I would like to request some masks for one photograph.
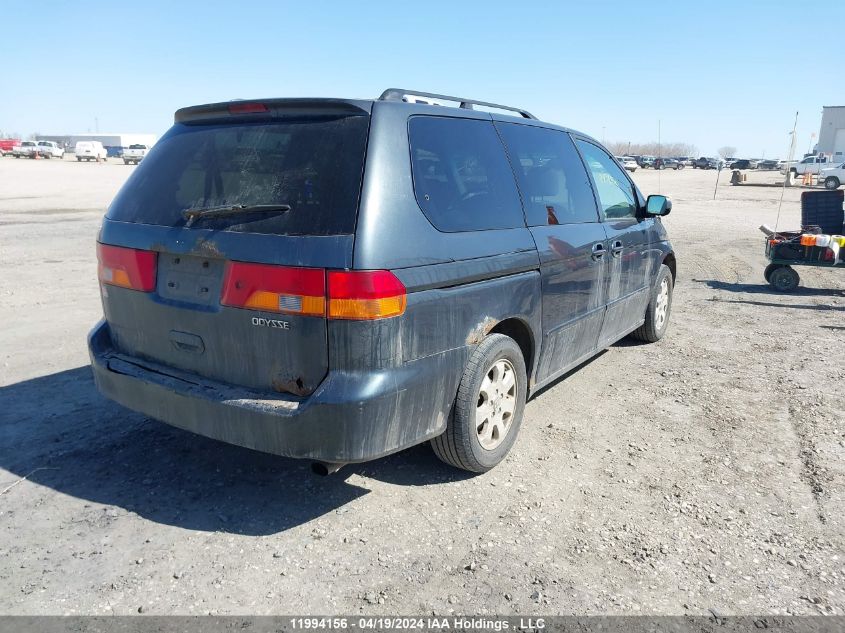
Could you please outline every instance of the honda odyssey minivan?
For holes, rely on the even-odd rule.
[[[109,207],[96,244],[104,317],[88,337],[96,385],[105,396],[148,416],[211,438],[266,452],[312,460],[326,472],[346,463],[370,460],[429,440],[441,460],[468,471],[484,472],[503,460],[517,439],[526,398],[624,336],[657,342],[667,331],[676,269],[675,256],[661,220],[672,208],[665,196],[644,196],[611,154],[590,136],[541,121],[522,109],[440,95],[391,88],[375,100],[319,99],[264,99],[193,106],[176,111],[174,125],[132,174]]]

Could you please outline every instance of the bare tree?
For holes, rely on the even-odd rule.
[[[675,142],[659,143],[655,142],[641,143],[636,143],[628,141],[615,141],[607,143],[607,147],[617,156],[627,155],[631,154],[636,155],[651,155],[659,157],[691,157],[697,155],[697,149],[694,145],[683,142]]]
[[[731,157],[735,157],[737,151],[736,147],[728,146],[722,146],[717,151],[720,157],[724,159]]]

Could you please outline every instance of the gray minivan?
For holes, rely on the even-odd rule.
[[[513,446],[521,423],[526,398],[624,336],[657,342],[667,329],[676,269],[675,257],[660,217],[669,213],[672,203],[662,195],[645,198],[607,149],[586,135],[537,120],[525,110],[441,95],[390,88],[376,100],[316,99],[267,99],[210,104],[180,109],[169,132],[154,146],[114,199],[103,221],[97,245],[104,318],[88,336],[96,385],[104,395],[143,414],[195,433],[266,452],[313,460],[318,470],[329,473],[345,463],[370,460],[429,440],[442,461],[478,473],[497,465]]]

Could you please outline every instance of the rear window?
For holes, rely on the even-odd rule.
[[[147,146],[142,144],[131,144],[128,149],[139,149],[144,150],[142,149],[147,149]]]
[[[291,210],[279,213],[245,212],[219,217],[195,218],[191,227],[238,232],[289,235],[325,235],[346,234],[354,232],[361,183],[369,117],[363,116],[291,119],[269,123],[231,123],[212,125],[177,124],[152,148],[110,206],[107,217],[118,221],[179,227],[186,226],[184,211],[236,205],[287,205]]]
[[[510,168],[501,142],[491,122],[456,118],[416,116],[409,120],[409,130],[414,188],[417,202],[431,223],[440,231],[449,232],[513,228],[524,226],[522,209],[513,174]]]

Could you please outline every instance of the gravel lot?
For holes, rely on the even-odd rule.
[[[228,446],[151,421],[99,398],[91,381],[84,336],[100,315],[94,248],[99,219],[112,196],[133,168],[113,160],[103,164],[0,159],[0,498],[0,612],[7,614],[334,614],[709,614],[845,614],[845,274],[802,268],[802,289],[788,296],[773,293],[761,278],[765,262],[759,224],[775,224],[779,187],[730,187],[725,171],[713,202],[715,171],[635,172],[644,192],[671,194],[676,207],[666,221],[677,251],[679,274],[670,333],[659,345],[619,343],[534,398],[528,405],[520,438],[509,460],[488,474],[471,477],[442,465],[425,445],[321,479],[310,474],[308,464]],[[798,227],[798,189],[787,190],[780,227]],[[775,183],[779,175],[754,173],[752,181]]]

